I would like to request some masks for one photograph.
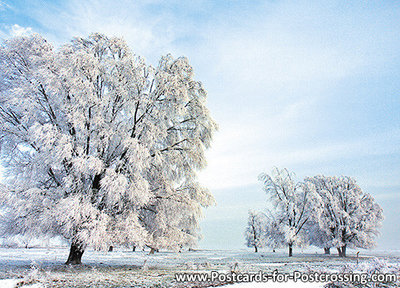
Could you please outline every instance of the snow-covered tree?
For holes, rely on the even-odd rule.
[[[312,199],[313,205],[314,220],[318,222],[320,229],[327,233],[332,242],[332,246],[337,248],[340,256],[345,258],[347,246],[353,246],[363,248],[369,248],[374,246],[375,238],[378,234],[378,229],[383,219],[383,210],[375,201],[371,195],[362,191],[353,178],[344,176],[338,177],[315,176],[311,178],[306,178],[307,188],[310,189],[310,195],[313,195]]]
[[[83,252],[88,245],[105,249],[111,244],[146,245],[155,248],[175,248],[185,245],[192,245],[198,237],[198,224],[201,208],[211,204],[214,198],[196,180],[196,171],[204,167],[206,163],[204,153],[209,146],[216,126],[206,107],[206,93],[202,84],[194,79],[193,70],[186,58],[162,57],[157,67],[148,66],[142,58],[133,54],[123,40],[93,33],[89,38],[78,38],[56,50],[40,35],[7,39],[0,46],[0,149],[2,164],[5,168],[5,183],[1,190],[0,200],[6,212],[1,222],[3,230],[9,235],[19,234],[61,236],[70,241],[71,247],[67,263],[80,263]]]
[[[261,248],[265,245],[265,241],[264,237],[265,235],[264,231],[265,225],[265,220],[262,213],[251,210],[249,212],[248,222],[247,227],[245,233],[246,239],[246,243],[247,247],[253,247],[256,253],[257,253],[259,248]]]
[[[309,207],[308,194],[309,189],[303,189],[304,184],[296,182],[295,183],[294,174],[289,172],[287,169],[281,169],[275,168],[270,175],[263,173],[259,175],[259,180],[263,182],[264,188],[271,201],[274,208],[271,211],[274,218],[277,223],[280,230],[283,235],[289,250],[289,257],[292,256],[293,246],[299,246],[303,244],[305,239],[302,234],[302,229],[309,218],[308,211]]]
[[[284,235],[280,228],[280,224],[274,217],[273,213],[269,209],[264,213],[251,210],[249,211],[248,224],[245,232],[246,240],[246,245],[249,247],[254,247],[256,253],[259,248],[269,247],[275,251],[275,249],[285,246],[286,243]]]

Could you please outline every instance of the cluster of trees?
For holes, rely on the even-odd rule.
[[[277,248],[287,246],[289,251],[289,256],[292,256],[294,246],[302,246],[310,244],[324,249],[326,254],[330,254],[330,248],[336,247],[340,257],[346,257],[346,247],[372,248],[375,243],[375,238],[378,234],[378,229],[383,219],[383,210],[368,193],[363,192],[354,179],[346,176],[334,177],[320,176],[306,177],[303,182],[295,182],[294,174],[285,169],[275,168],[271,175],[261,174],[258,179],[263,182],[263,187],[269,198],[272,208],[268,209],[266,213],[249,211],[248,225],[245,234],[248,247],[254,247],[255,251],[263,247]]]
[[[183,246],[192,246],[200,236],[198,223],[202,208],[214,203],[212,195],[197,182],[196,171],[206,166],[205,151],[209,146],[217,126],[206,107],[206,93],[201,82],[195,80],[193,70],[186,57],[174,58],[170,55],[161,58],[156,68],[146,64],[143,58],[133,54],[122,39],[93,34],[87,38],[77,38],[55,50],[41,35],[14,38],[1,42],[0,50],[0,154],[5,178],[0,190],[0,201],[2,216],[0,229],[3,235],[52,236],[60,235],[71,243],[67,264],[78,264],[86,247],[90,245],[97,249],[105,249],[113,245],[144,245],[156,250],[161,248],[179,249]]]

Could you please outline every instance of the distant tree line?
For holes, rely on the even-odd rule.
[[[330,249],[336,247],[340,257],[346,257],[346,251],[347,247],[372,248],[375,244],[375,239],[378,234],[378,229],[383,219],[383,210],[375,201],[371,195],[362,191],[353,178],[345,176],[321,176],[307,177],[301,182],[295,182],[294,174],[285,169],[275,168],[270,175],[264,173],[259,176],[272,207],[265,212],[249,211],[248,225],[246,231],[246,243],[248,247],[253,247],[256,253],[259,248],[268,247],[274,249],[287,246],[289,257],[293,255],[293,246],[302,247],[309,245],[313,245],[324,249],[325,254],[330,254]]]

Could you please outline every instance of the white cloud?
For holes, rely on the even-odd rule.
[[[4,39],[12,37],[21,36],[26,36],[30,34],[34,33],[32,27],[23,27],[17,24],[13,24],[15,25],[3,25],[3,27],[0,26],[0,38]]]
[[[33,29],[30,27],[23,27],[17,24],[13,24],[9,29],[9,32],[10,36],[14,37],[15,36],[25,36],[33,33]]]

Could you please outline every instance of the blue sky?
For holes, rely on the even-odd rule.
[[[262,209],[266,207],[266,198],[257,179],[259,173],[268,172],[275,166],[288,168],[296,173],[299,179],[317,174],[354,176],[364,190],[372,194],[384,209],[386,218],[383,226],[378,248],[396,248],[400,238],[400,220],[397,210],[400,204],[400,80],[400,3],[393,1],[163,1],[151,0],[138,2],[93,0],[85,1],[0,1],[0,37],[4,39],[16,35],[35,32],[42,34],[57,46],[76,36],[86,36],[93,31],[124,37],[133,50],[154,65],[161,55],[187,56],[194,67],[196,77],[204,83],[209,93],[209,108],[220,126],[212,148],[207,152],[209,166],[199,174],[201,181],[210,188],[219,204],[206,210],[202,226],[204,237],[199,247],[212,248],[243,248],[248,209]]]

